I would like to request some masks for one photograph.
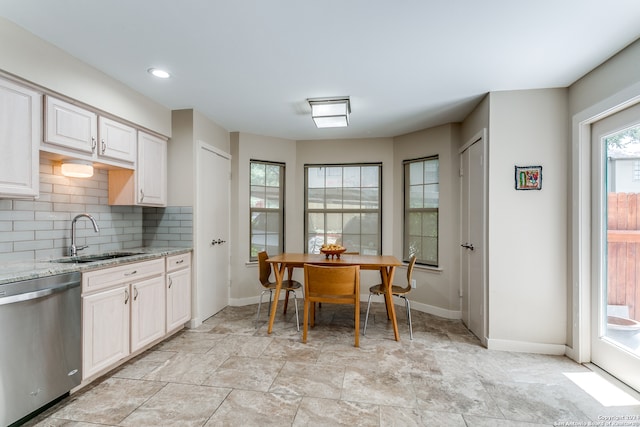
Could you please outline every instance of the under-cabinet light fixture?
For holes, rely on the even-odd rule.
[[[170,77],[171,77],[170,73],[164,70],[156,68],[149,68],[147,71],[154,76],[162,79],[166,79]]]
[[[62,175],[69,177],[81,178],[85,178],[92,177],[94,173],[94,169],[92,163],[88,161],[76,160],[63,160],[61,167],[61,171]]]
[[[351,111],[349,97],[342,97],[338,98],[321,98],[307,99],[311,107],[312,119],[318,128],[341,127],[346,127],[349,123],[349,115]]]

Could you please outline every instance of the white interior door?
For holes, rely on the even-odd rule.
[[[202,142],[198,142],[196,179],[197,195],[195,217],[197,230],[195,234],[196,258],[196,287],[195,298],[197,310],[196,323],[202,322],[228,305],[229,293],[230,247],[229,241],[230,219],[229,213],[230,205],[230,155]]]
[[[591,361],[635,389],[640,391],[640,103],[592,124],[592,242],[592,264]]]
[[[463,149],[461,156],[461,247],[461,306],[463,321],[469,329],[486,345],[486,326],[487,298],[485,272],[485,223],[486,214],[485,193],[486,180],[485,139],[483,135],[473,139]]]

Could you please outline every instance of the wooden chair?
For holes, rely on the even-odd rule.
[[[258,253],[259,271],[259,279],[264,289],[261,293],[256,319],[256,328],[258,327],[258,323],[263,295],[267,292],[269,292],[269,312],[270,314],[272,299],[272,294],[276,287],[276,282],[270,282],[271,270],[271,264],[266,262],[268,255],[266,251],[262,251]],[[289,294],[293,292],[295,306],[297,331],[299,331],[299,321],[296,290],[302,288],[302,284],[299,282],[291,279],[290,273],[287,280],[283,280],[281,290],[286,291],[285,298],[284,313],[286,314],[288,299],[289,301]]]
[[[354,304],[355,338],[355,347],[359,347],[360,301],[359,303],[360,283],[360,266],[318,266],[305,264],[304,269],[304,303],[303,326],[303,335],[302,342],[306,344],[309,321],[309,313],[316,302],[320,303],[323,302],[335,304]],[[314,327],[314,317],[312,314],[311,321],[311,326]]]
[[[415,254],[410,259],[410,261],[407,270],[407,284],[405,287],[394,285],[392,285],[392,294],[403,299],[404,298],[410,332],[410,339],[413,339],[411,315],[410,310],[410,303],[406,295],[411,291],[411,281],[413,268],[416,260]],[[368,321],[371,299],[372,295],[382,295],[385,293],[385,289],[381,283],[373,286],[369,288],[370,293],[369,295],[367,309],[363,331],[363,335],[366,335],[366,330]]]

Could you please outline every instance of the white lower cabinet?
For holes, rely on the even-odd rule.
[[[127,284],[93,294],[82,297],[83,327],[83,379],[91,376],[116,363],[130,353],[129,348],[130,313],[129,306],[130,296],[129,285]]]
[[[165,334],[165,300],[164,275],[163,275],[132,284],[131,293],[132,297],[131,308],[131,353],[141,349],[158,339],[162,338]]]
[[[82,276],[82,301],[83,323],[82,327],[83,349],[83,381],[104,373],[160,341],[183,326],[191,317],[191,285],[190,252],[156,259],[85,272]]]
[[[166,275],[167,301],[167,332],[183,327],[185,323],[191,319],[191,274],[190,253],[167,257]]]

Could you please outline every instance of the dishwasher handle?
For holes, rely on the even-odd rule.
[[[80,282],[68,282],[50,287],[29,292],[5,296],[0,295],[0,305],[3,305],[21,302],[38,299],[54,294],[62,292],[75,287],[80,286]]]

